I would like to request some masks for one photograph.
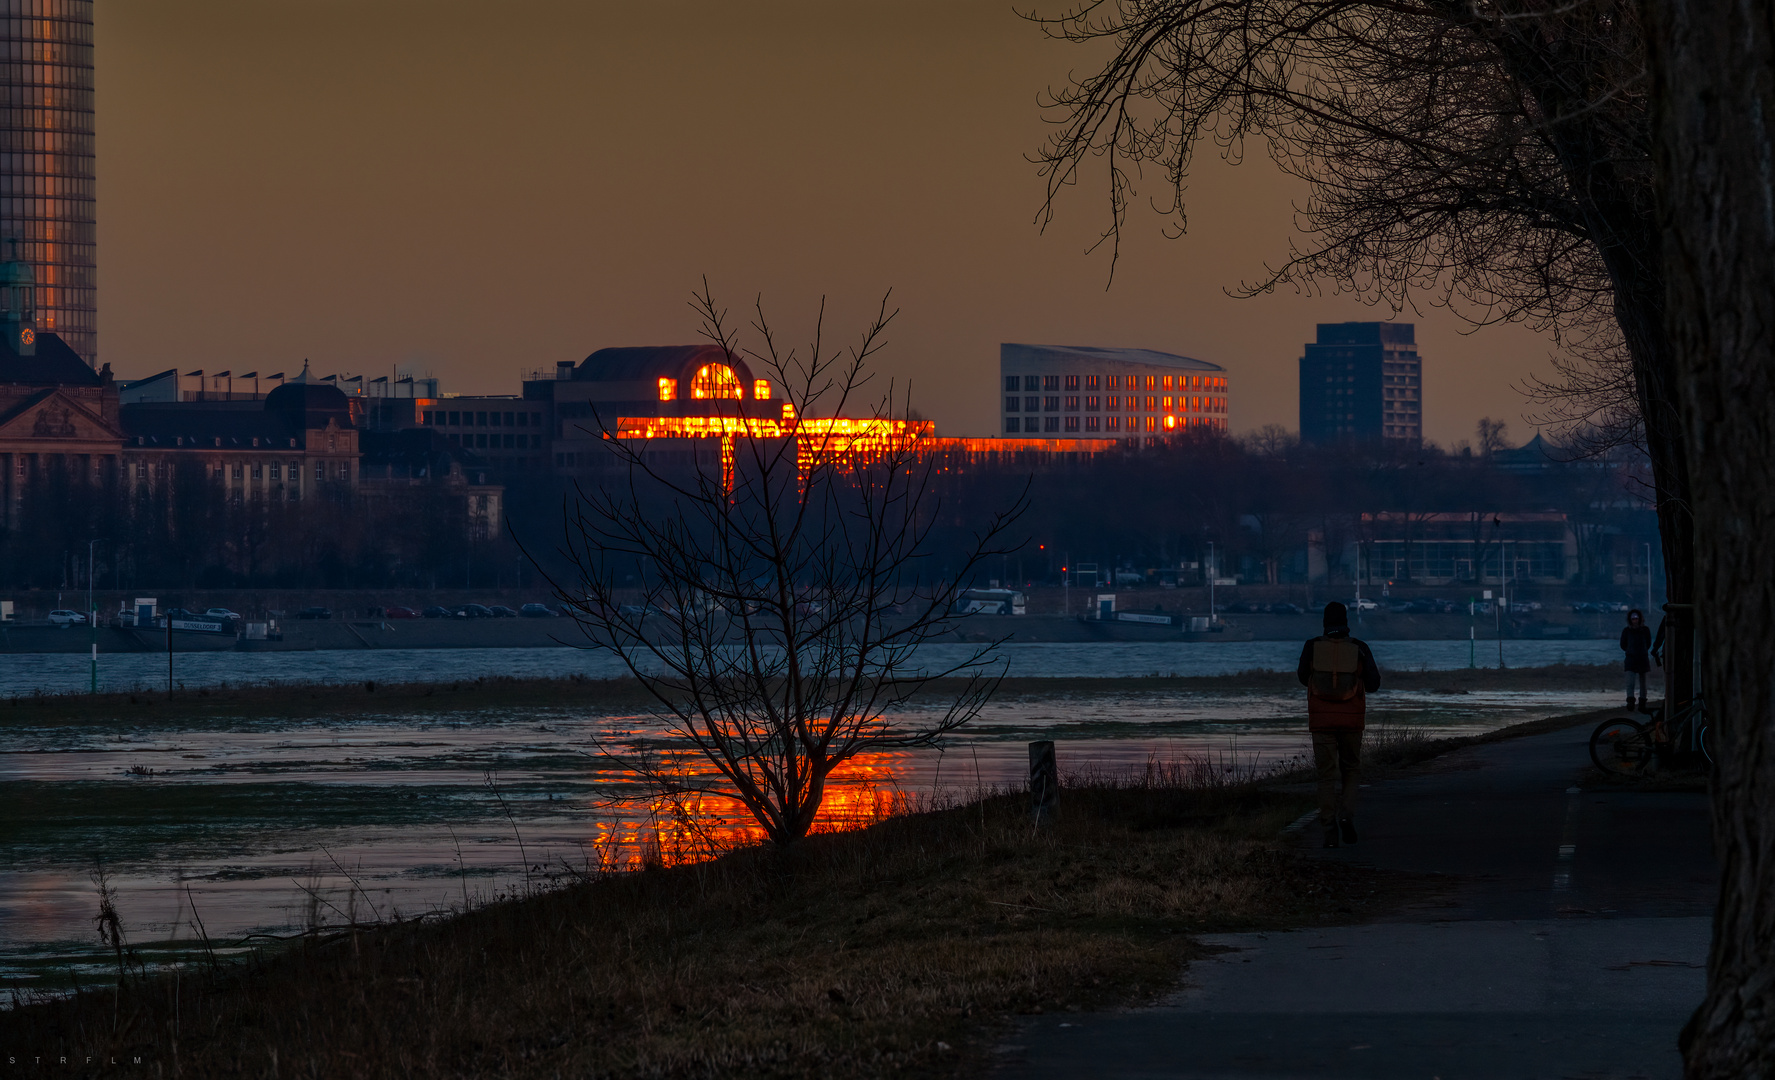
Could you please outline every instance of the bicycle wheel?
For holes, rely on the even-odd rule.
[[[1700,727],[1697,734],[1697,743],[1701,754],[1710,770],[1716,763],[1713,750],[1713,738],[1710,725],[1704,723]]]
[[[1589,742],[1590,756],[1597,767],[1606,773],[1623,776],[1641,776],[1648,771],[1654,758],[1652,741],[1646,729],[1636,721],[1625,718],[1604,721],[1594,731]]]

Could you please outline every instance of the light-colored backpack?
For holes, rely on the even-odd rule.
[[[1321,637],[1313,640],[1309,689],[1314,696],[1326,701],[1341,702],[1352,700],[1361,690],[1361,665],[1359,648],[1353,639]]]

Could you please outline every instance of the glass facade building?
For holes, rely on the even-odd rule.
[[[97,364],[93,52],[93,0],[0,0],[0,203],[0,240],[17,240],[17,257],[32,266],[36,280],[36,329],[55,333],[90,364]]]

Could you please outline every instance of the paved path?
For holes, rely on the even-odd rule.
[[[1452,898],[1366,925],[1284,933],[1214,935],[1203,939],[1228,951],[1191,966],[1182,989],[1157,1007],[1103,1014],[1046,1015],[1026,1025],[1002,1050],[1004,1079],[1086,1077],[1194,1080],[1213,1078],[1679,1078],[1676,1035],[1701,996],[1716,881],[1704,794],[1576,790],[1587,763],[1588,727],[1463,750],[1438,762],[1436,771],[1364,790],[1361,845],[1313,855],[1393,869],[1451,874],[1457,884]]]

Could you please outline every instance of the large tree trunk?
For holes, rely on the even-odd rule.
[[[1661,234],[1668,279],[1666,318],[1678,370],[1674,384],[1691,476],[1697,562],[1697,618],[1705,645],[1702,668],[1719,761],[1713,792],[1715,844],[1722,871],[1706,997],[1683,1034],[1688,1075],[1693,1078],[1775,1076],[1775,621],[1775,574],[1770,571],[1770,543],[1775,534],[1775,428],[1767,414],[1775,393],[1775,136],[1775,4],[1768,0],[1646,0],[1653,76],[1655,157],[1659,179]]]
[[[1688,446],[1684,443],[1675,390],[1679,367],[1664,316],[1667,269],[1659,239],[1656,192],[1646,173],[1643,141],[1594,104],[1620,89],[1611,82],[1627,70],[1600,59],[1573,64],[1572,42],[1549,41],[1545,27],[1531,19],[1503,22],[1492,36],[1505,68],[1531,98],[1539,115],[1549,119],[1547,133],[1576,207],[1613,283],[1615,317],[1631,360],[1654,482],[1654,497],[1666,570],[1666,645],[1664,655],[1667,706],[1689,701],[1694,690],[1692,614],[1696,570]],[[1604,50],[1631,56],[1641,47],[1643,31],[1628,20],[1617,20]]]

